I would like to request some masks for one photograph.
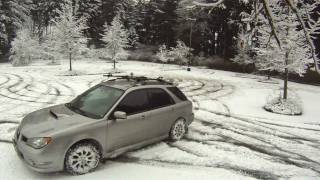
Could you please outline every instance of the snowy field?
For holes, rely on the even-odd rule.
[[[155,77],[159,75],[172,80],[179,86],[194,103],[196,119],[190,127],[189,133],[182,141],[174,143],[166,142],[161,142],[108,161],[100,166],[98,170],[89,174],[81,176],[71,176],[65,173],[41,174],[29,170],[18,158],[10,141],[19,122],[24,115],[40,108],[67,102],[88,88],[105,79],[102,74],[110,69],[112,64],[102,62],[76,61],[73,68],[79,71],[80,76],[66,76],[67,65],[54,66],[39,64],[27,67],[13,67],[9,64],[0,64],[0,179],[105,179],[118,180],[134,179],[138,180],[179,179],[183,180],[192,179],[301,179],[320,179],[320,110],[319,106],[320,98],[320,87],[289,83],[290,92],[297,94],[302,99],[303,107],[303,116],[287,116],[269,113],[262,108],[268,95],[278,90],[283,82],[279,80],[273,80],[272,83],[263,81],[263,77],[258,76],[198,68],[193,68],[190,73],[181,67],[173,65],[166,65],[164,70],[162,65],[151,63],[131,62],[122,62],[116,65],[125,72]]]

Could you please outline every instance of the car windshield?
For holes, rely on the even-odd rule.
[[[124,92],[123,90],[118,89],[103,85],[97,85],[82,94],[69,103],[65,105],[71,110],[84,116],[91,117],[89,118],[99,119],[104,117],[105,115],[110,109],[114,104],[121,96]]]

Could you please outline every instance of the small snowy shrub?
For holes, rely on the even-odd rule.
[[[177,40],[177,46],[173,48],[172,47],[170,52],[169,52],[175,59],[179,60],[182,64],[186,64],[188,63],[188,59],[187,58],[191,53],[191,52],[193,49],[187,46],[186,45],[184,42],[179,40],[178,42]]]
[[[165,44],[164,44],[160,46],[159,49],[159,50],[156,55],[161,62],[166,63],[170,61],[171,59],[172,61],[172,57],[170,57],[170,53]]]
[[[301,115],[302,113],[302,104],[298,95],[292,92],[289,93],[289,98],[287,99],[283,99],[280,92],[276,92],[269,96],[268,95],[266,106],[265,104],[264,109],[270,112],[286,115]]]

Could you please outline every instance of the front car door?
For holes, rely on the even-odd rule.
[[[109,118],[108,123],[106,142],[107,146],[106,148],[107,152],[110,152],[126,146],[137,144],[145,139],[145,135],[144,124],[149,115],[148,112],[149,107],[148,96],[146,89],[135,90],[130,92],[124,97],[113,111],[113,112]],[[127,112],[127,119],[123,119],[121,120],[113,118],[113,113],[117,111]]]

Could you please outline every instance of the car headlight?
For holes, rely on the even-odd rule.
[[[36,149],[40,149],[44,147],[52,142],[52,138],[50,137],[40,137],[38,138],[30,138],[27,140],[27,144],[32,147]]]

